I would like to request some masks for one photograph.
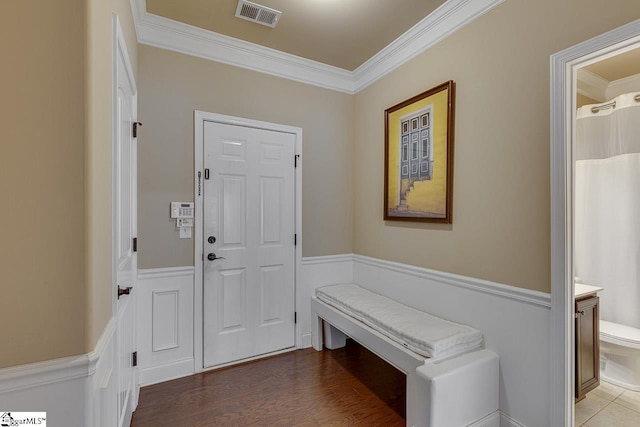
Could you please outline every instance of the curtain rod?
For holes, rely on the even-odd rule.
[[[616,107],[616,101],[614,101],[601,105],[592,107],[591,110],[592,113],[597,113],[602,110]],[[633,99],[637,102],[640,102],[640,95],[636,95]]]

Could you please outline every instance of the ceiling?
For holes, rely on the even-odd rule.
[[[631,50],[585,67],[586,70],[597,75],[610,82],[634,75],[640,74],[640,48]]]
[[[301,57],[351,71],[357,68],[444,3],[444,0],[259,0],[253,2],[284,12],[275,29],[234,17],[238,0],[146,0],[146,12],[197,27]]]

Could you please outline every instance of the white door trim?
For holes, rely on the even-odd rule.
[[[574,151],[577,69],[603,59],[640,43],[640,19],[574,46],[551,56],[551,144],[550,148],[551,192],[551,290],[550,401],[551,407],[550,424],[556,426],[573,426],[574,420],[573,388],[574,368],[573,325],[574,278],[573,263],[573,226]]]
[[[268,130],[293,134],[295,135],[295,154],[299,155],[295,172],[295,231],[297,235],[297,244],[295,248],[295,311],[299,313],[305,301],[301,301],[303,293],[301,290],[302,244],[302,128],[201,111],[195,110],[194,115],[194,200],[195,204],[194,259],[195,270],[194,293],[194,373],[203,372],[203,341],[204,337],[203,324],[203,302],[204,298],[203,281],[203,213],[203,198],[202,193],[204,174],[204,158],[203,154],[204,138],[204,122],[213,122]],[[302,329],[299,321],[295,326],[295,348],[302,348]]]

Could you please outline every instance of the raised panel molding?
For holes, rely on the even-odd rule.
[[[505,0],[449,0],[375,55],[353,71],[342,69],[233,38],[148,13],[146,9],[146,0],[130,0],[134,18],[138,42],[144,44],[284,78],[312,85],[352,94],[358,92],[496,6]]]
[[[179,290],[173,290],[169,291],[152,291],[152,351],[155,352],[175,348],[179,346]]]
[[[192,374],[194,370],[193,343],[193,307],[194,267],[175,267],[169,268],[139,270],[138,275],[137,290],[138,364],[140,372],[140,384],[144,386]]]

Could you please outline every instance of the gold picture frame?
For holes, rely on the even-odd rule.
[[[384,220],[411,221],[442,223],[452,223],[452,197],[453,161],[455,82],[450,80],[385,110],[385,174],[384,197]]]

